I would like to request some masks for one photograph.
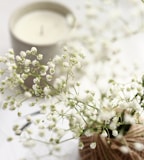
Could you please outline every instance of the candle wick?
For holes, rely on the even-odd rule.
[[[42,24],[40,27],[40,35],[43,36],[44,34],[44,26]]]

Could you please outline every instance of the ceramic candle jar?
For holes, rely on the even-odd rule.
[[[12,46],[16,54],[19,54],[20,51],[30,49],[31,47],[35,47],[37,48],[39,52],[44,54],[44,60],[46,61],[51,58],[55,56],[56,54],[60,54],[61,50],[60,49],[60,44],[69,37],[72,30],[74,28],[75,20],[74,16],[71,10],[65,6],[61,4],[54,2],[46,1],[44,2],[37,2],[29,4],[15,11],[11,16],[9,25],[12,44]]]

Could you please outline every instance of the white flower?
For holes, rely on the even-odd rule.
[[[101,133],[101,137],[105,137],[104,138],[108,136],[107,132],[105,130]]]
[[[33,60],[32,63],[33,66],[35,66],[39,64],[40,63],[36,60]]]
[[[46,65],[43,65],[42,68],[42,70],[46,71],[45,72],[50,68]]]
[[[38,54],[37,58],[38,60],[42,60],[43,59],[43,55],[42,54]]]
[[[93,134],[93,132],[89,129],[87,130],[86,130],[84,134],[88,137],[92,136]]]
[[[17,68],[16,64],[13,64],[8,66],[8,70],[12,72],[14,68],[15,70]]]
[[[82,66],[81,62],[78,62],[77,64],[77,68],[81,68]]]
[[[70,62],[74,65],[78,63],[78,61],[76,57],[71,57],[70,60]]]
[[[81,141],[79,144],[79,148],[81,151],[84,147],[84,145]]]
[[[28,59],[24,59],[26,60],[24,62],[25,66],[29,66],[31,63],[32,62]]]
[[[91,93],[87,93],[85,98],[85,102],[89,102],[93,101],[93,95]]]
[[[24,140],[23,145],[26,147],[31,147],[35,146],[35,141],[29,139],[25,141]]]
[[[96,142],[92,142],[91,144],[90,142],[90,147],[91,149],[95,149],[96,147]]]
[[[118,131],[117,130],[113,130],[112,133],[113,136],[116,137],[118,136]]]
[[[36,47],[32,47],[31,50],[31,52],[37,53],[37,48]]]
[[[46,71],[42,70],[41,69],[40,74],[41,76],[45,76],[46,75]]]
[[[16,57],[17,62],[18,61],[22,61],[22,59],[18,54]]]
[[[109,126],[110,128],[112,130],[116,129],[117,125],[116,123],[112,122],[112,124],[111,122]]]
[[[24,81],[28,76],[27,74],[23,73],[22,72],[21,77]]]
[[[124,146],[122,146],[118,149],[124,154],[130,153],[129,152],[129,148],[128,147],[123,145]]]
[[[12,60],[14,60],[14,55],[12,54],[8,54],[8,58]]]
[[[14,50],[12,48],[8,50],[9,53],[14,54]]]
[[[69,67],[69,63],[67,62],[63,62],[63,64],[64,68],[68,68]]]
[[[20,56],[24,58],[25,56],[26,58],[26,52],[22,51],[20,52]]]
[[[129,103],[129,107],[130,107],[136,110],[140,109],[141,107],[137,100],[133,100],[133,101]]]
[[[33,83],[39,83],[40,82],[40,78],[38,77],[37,77],[33,79]]]
[[[0,62],[7,62],[7,58],[5,57],[0,56]]]
[[[49,87],[45,87],[44,90],[44,94],[47,95],[51,92],[49,91],[51,91]]]
[[[46,79],[48,82],[52,80],[52,75],[48,75],[50,74],[46,75]]]
[[[55,68],[50,68],[49,72],[52,76],[55,72]]]
[[[27,73],[30,72],[30,68],[28,67],[23,70]]]
[[[33,84],[35,85],[32,85],[33,90],[36,91],[38,88],[37,84]]]
[[[48,62],[47,65],[51,68],[55,68],[55,63],[51,62]]]
[[[144,150],[144,144],[136,142],[135,144],[134,142],[134,146],[135,150],[140,151]]]
[[[25,97],[29,98],[33,96],[32,95],[30,92],[27,91],[24,93]]]
[[[134,124],[135,123],[135,119],[132,115],[126,114],[125,113],[124,120],[126,123]]]
[[[56,55],[53,60],[54,62],[55,63],[60,62],[62,58],[60,56]]]
[[[108,121],[115,116],[116,112],[115,114],[115,111],[111,110],[112,111],[104,111],[104,110],[100,113],[99,117],[101,120],[102,121]]]

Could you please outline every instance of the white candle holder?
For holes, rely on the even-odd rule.
[[[16,54],[19,54],[20,51],[24,50],[24,51],[29,49],[32,47],[36,47],[38,51],[44,55],[44,63],[46,63],[48,59],[52,58],[57,54],[61,54],[60,44],[65,41],[69,38],[75,25],[75,17],[73,13],[70,9],[65,6],[61,4],[56,2],[45,1],[43,2],[37,2],[29,4],[20,8],[14,12],[10,18],[9,25],[10,34],[11,38],[12,46]]]

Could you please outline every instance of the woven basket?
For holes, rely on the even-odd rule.
[[[84,146],[84,148],[80,150],[80,154],[81,160],[144,160],[144,150],[140,151],[136,151],[134,147],[134,143],[138,142],[144,144],[144,126],[142,125],[132,125],[129,130],[125,135],[124,137],[125,141],[129,148],[129,152],[125,154],[120,151],[120,146],[122,146],[122,140],[114,138],[108,139],[109,138],[104,138],[99,135],[96,135],[96,134],[90,137],[87,137],[84,135],[80,137],[80,141],[83,142]],[[91,150],[90,145],[92,142],[96,142],[96,148]],[[110,143],[108,143],[108,140],[110,140]]]

